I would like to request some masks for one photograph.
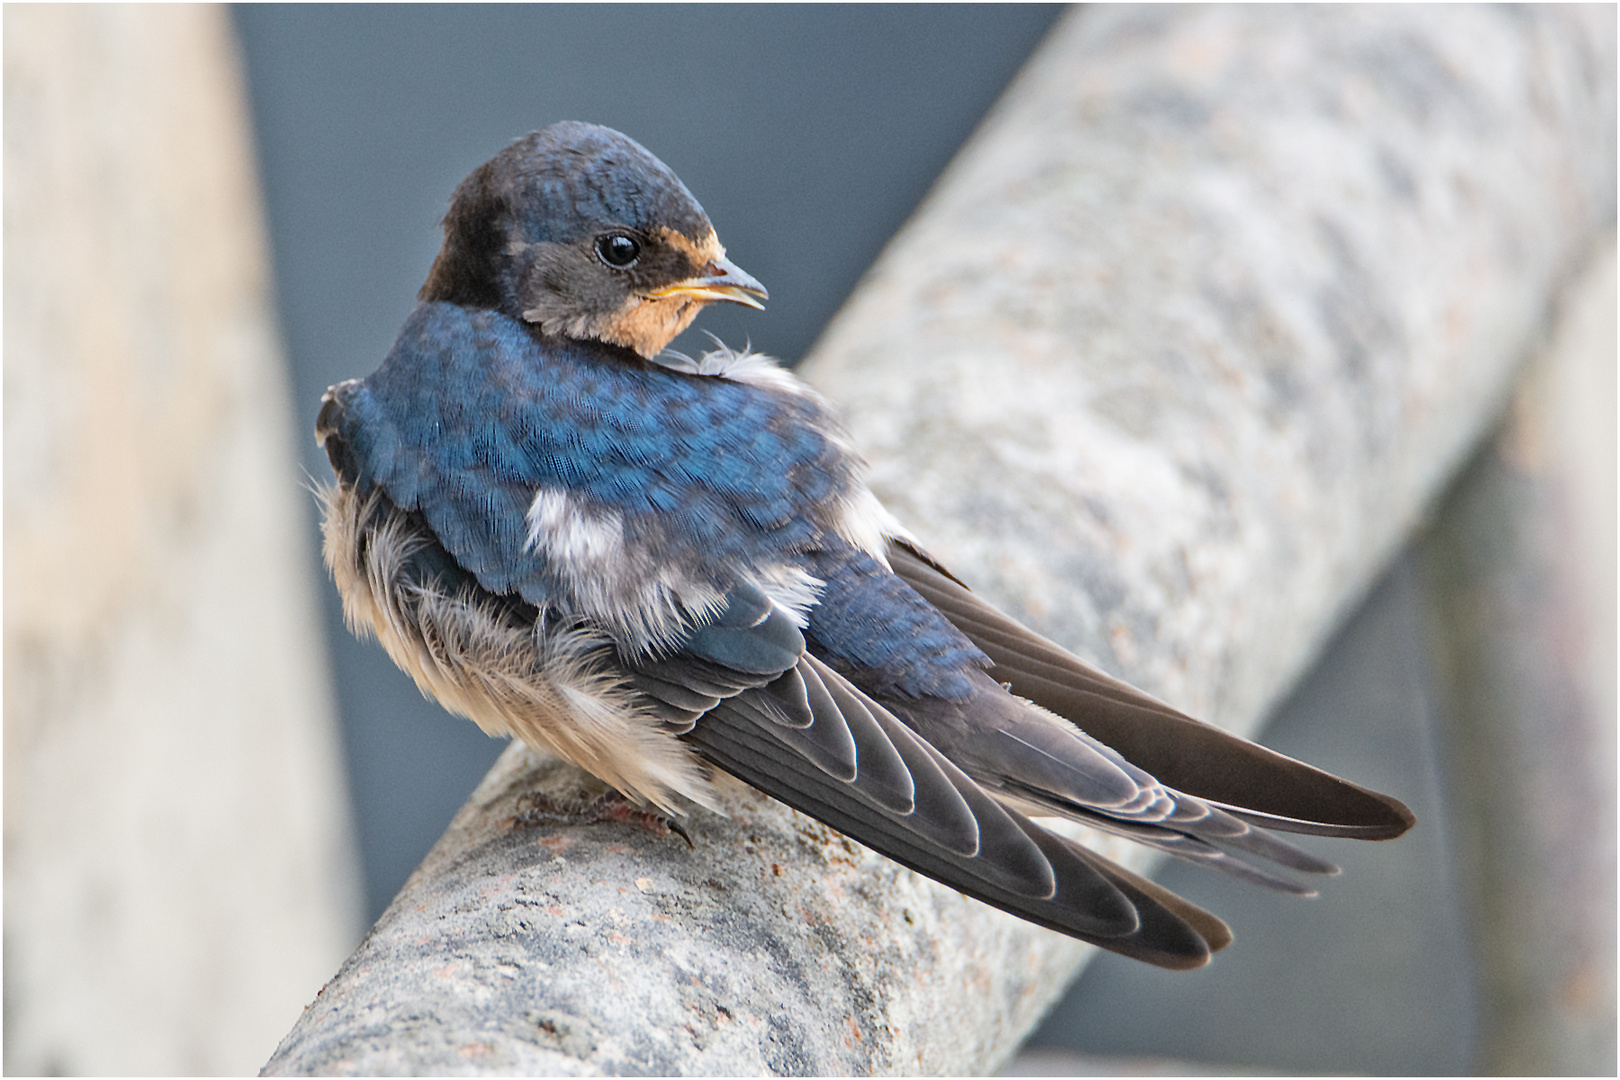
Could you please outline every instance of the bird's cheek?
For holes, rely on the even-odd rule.
[[[588,313],[592,308],[601,310],[600,305],[589,303],[581,285],[594,280],[596,268],[589,258],[565,246],[548,242],[530,245],[513,260],[519,296],[524,306],[544,313],[548,318]]]

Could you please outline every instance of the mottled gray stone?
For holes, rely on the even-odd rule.
[[[1287,687],[1424,512],[1433,494],[1500,413],[1515,369],[1546,318],[1549,302],[1615,209],[1613,9],[1326,7],[1091,8],[1060,25],[824,335],[803,373],[839,403],[872,464],[878,494],[950,567],[1046,634],[1196,714],[1248,731]]]
[[[805,365],[804,374],[842,404],[887,503],[958,573],[1053,637],[1180,705],[1238,730],[1251,731],[1420,516],[1440,484],[1494,418],[1559,283],[1614,211],[1614,9],[1378,8],[1088,9],[1062,23],[868,276]],[[749,791],[727,795],[729,817],[692,820],[694,847],[619,825],[511,827],[523,792],[574,788],[578,773],[511,750],[271,1062],[269,1072],[847,1073],[980,1072],[997,1068],[1078,968],[1085,948],[964,899]]]
[[[637,824],[517,824],[524,810],[576,808],[605,790],[575,768],[515,746],[507,751],[361,946],[317,999],[265,1069],[268,1073],[811,1074],[955,1072],[1005,1053],[1046,1004],[1044,989],[1074,965],[1082,946],[974,903],[873,853],[814,821],[737,784],[725,791],[726,818],[698,815],[687,824],[694,846]]]

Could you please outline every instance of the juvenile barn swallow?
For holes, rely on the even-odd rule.
[[[374,374],[329,389],[316,428],[338,479],[324,493],[324,553],[354,631],[375,637],[426,694],[495,735],[510,735],[583,766],[637,806],[675,817],[713,804],[718,768],[911,868],[1030,921],[1163,968],[1197,968],[1232,937],[1223,921],[1030,819],[1066,817],[1276,889],[1309,894],[1287,871],[1331,875],[1337,868],[1275,837],[1275,831],[1374,839],[1401,835],[1415,820],[1404,804],[1206,725],[1089,666],[981,600],[925,551],[865,487],[862,462],[826,400],[765,356],[719,348],[694,361],[663,352],[705,305],[722,300],[761,308],[766,288],[727,259],[706,214],[678,177],[637,142],[604,127],[565,121],[525,137],[482,166],[457,187],[443,224],[444,244],[394,347]]]

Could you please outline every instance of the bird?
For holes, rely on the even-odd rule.
[[[990,605],[936,560],[866,487],[864,462],[827,400],[766,355],[720,345],[695,359],[667,348],[708,303],[763,307],[768,290],[727,258],[708,216],[674,172],[637,142],[607,127],[565,120],[516,140],[457,185],[443,220],[443,244],[394,345],[373,374],[333,385],[322,398],[315,431],[336,475],[321,491],[323,552],[352,631],[375,638],[425,694],[484,729],[567,759],[606,783],[629,805],[672,821],[716,807],[718,785],[727,773],[909,868],[1027,921],[1170,970],[1201,967],[1233,937],[1223,920],[1037,821],[1067,818],[1286,893],[1312,894],[1299,876],[1338,872],[1277,833],[1388,840],[1416,821],[1403,803],[1205,724],[1095,668]]]

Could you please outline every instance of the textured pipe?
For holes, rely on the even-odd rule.
[[[1614,210],[1614,11],[1377,8],[1087,9],[1060,25],[828,331],[803,372],[843,406],[888,504],[960,574],[1053,637],[1177,704],[1239,730],[1253,730],[1495,416],[1556,289]],[[749,791],[728,795],[729,818],[694,818],[694,847],[627,828],[512,825],[521,809],[569,806],[584,783],[575,771],[513,749],[503,758],[367,939],[284,1042],[267,1072],[823,1073],[984,1072],[1001,1064],[1082,963],[1085,948],[962,898]]]
[[[1252,729],[1422,514],[1431,496],[1500,413],[1514,369],[1545,320],[1550,298],[1614,210],[1613,51],[1611,13],[1333,7],[1318,9],[1089,9],[1066,24],[1003,100],[821,340],[804,374],[838,402],[874,468],[876,491],[958,574],[1046,634],[1194,714],[1242,730]]]

